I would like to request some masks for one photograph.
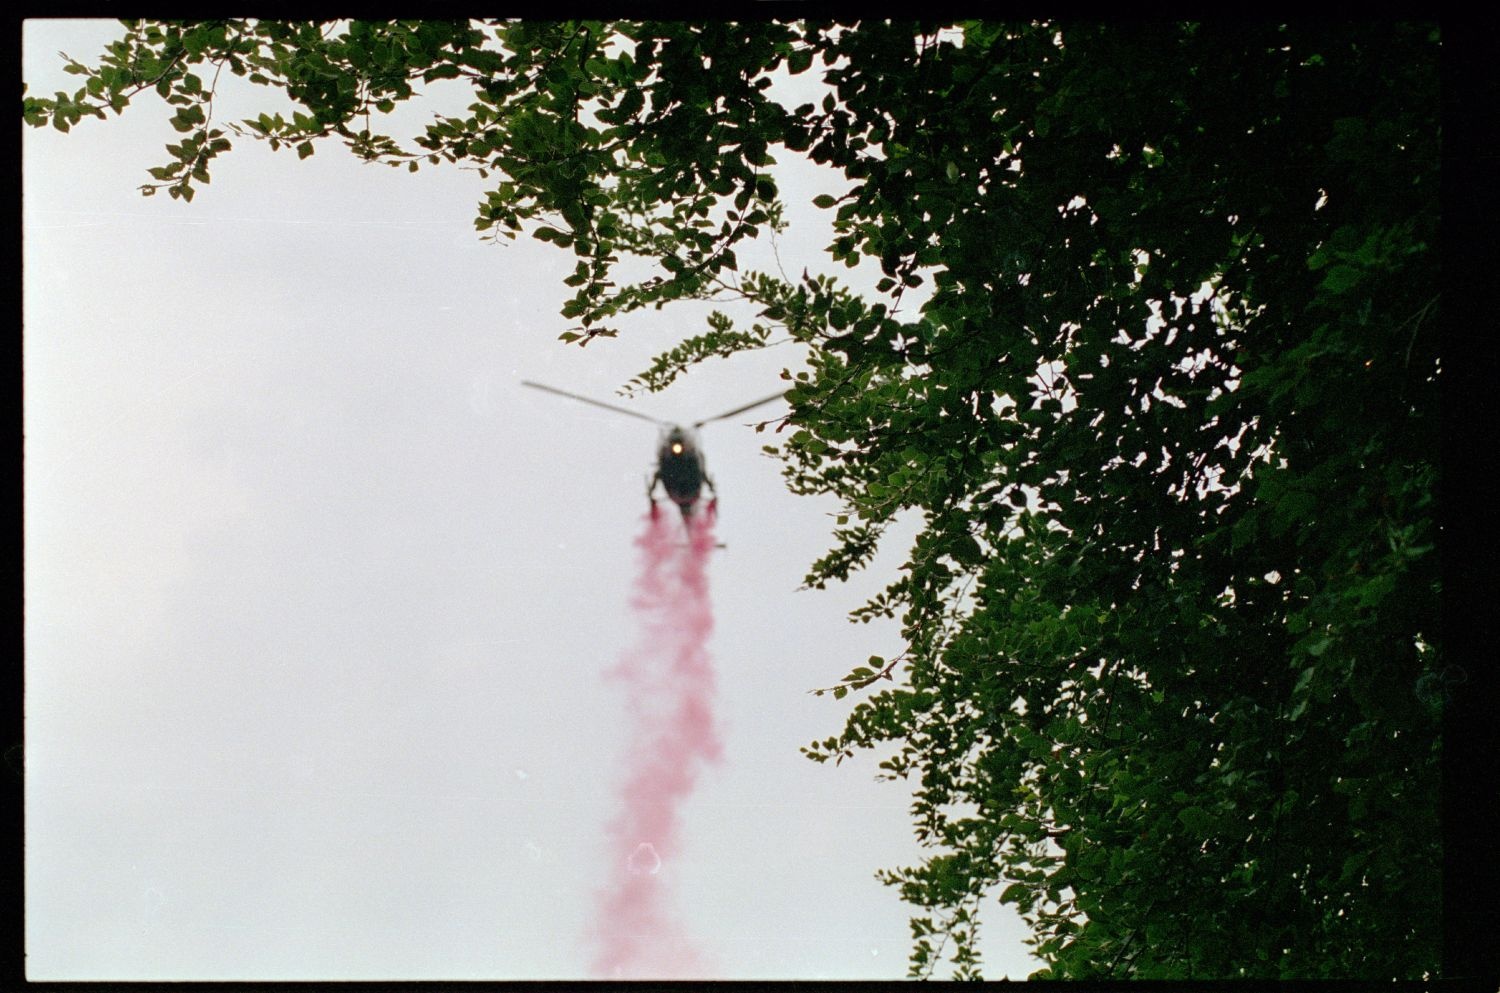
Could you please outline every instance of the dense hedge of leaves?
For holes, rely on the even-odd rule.
[[[832,692],[859,696],[842,732],[805,749],[819,761],[877,748],[889,776],[911,780],[924,863],[881,873],[915,908],[912,974],[979,975],[975,931],[986,899],[1016,905],[1031,924],[1044,976],[1415,978],[1438,968],[1437,764],[1442,703],[1458,672],[1442,658],[1434,532],[1439,364],[1437,31],[1427,24],[1190,24],[427,22],[308,24],[132,22],[94,67],[72,62],[83,88],[25,102],[26,121],[65,129],[153,89],[171,104],[182,141],[144,189],[188,198],[235,139],[256,138],[308,155],[325,138],[392,165],[461,161],[496,178],[475,224],[495,237],[523,231],[575,253],[567,341],[614,335],[612,316],[718,292],[754,302],[761,320],[742,331],[722,315],[644,372],[636,385],[657,389],[699,360],[790,337],[811,346],[811,369],[791,382],[791,433],[779,449],[793,490],[836,494],[846,510],[809,584],[842,578],[868,561],[894,516],[915,509],[924,525],[895,581],[853,616],[899,616],[906,650],[855,668]],[[815,200],[835,217],[834,262],[878,261],[884,275],[874,292],[857,293],[830,276],[741,272],[734,246],[783,223],[770,162],[796,153],[843,172],[849,192]],[[469,116],[437,119],[411,148],[369,129],[423,80],[472,80]],[[287,92],[306,112],[215,122],[214,85],[223,70]],[[767,95],[772,75],[815,70],[830,89],[821,102],[787,109]]]

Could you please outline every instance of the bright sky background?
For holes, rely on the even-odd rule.
[[[24,129],[27,953],[29,979],[581,978],[587,974],[589,921],[606,873],[605,830],[629,761],[622,688],[601,678],[636,634],[627,599],[656,435],[650,425],[516,386],[530,378],[670,419],[697,420],[773,392],[801,358],[789,345],[704,366],[661,395],[621,401],[614,391],[680,338],[701,331],[709,305],[691,304],[622,320],[622,337],[580,349],[556,341],[572,254],[529,240],[484,245],[471,224],[486,181],[451,166],[403,170],[361,164],[335,143],[305,161],[245,139],[219,160],[192,205],[136,192],[176,136],[159,101],[143,97],[118,120],[85,119],[70,133]],[[828,548],[833,502],[791,496],[747,421],[776,415],[775,406],[704,428],[703,443],[720,492],[720,551],[711,564],[722,763],[707,769],[684,811],[682,855],[665,865],[676,909],[719,978],[900,978],[906,971],[909,907],[873,871],[917,862],[905,785],[875,783],[877,755],[820,767],[798,747],[836,733],[853,701],[811,696],[872,655],[900,650],[895,624],[851,625],[844,616],[893,576],[912,526],[856,582],[826,591],[797,591],[807,566]],[[27,21],[23,74],[33,93],[77,89],[57,51],[90,63],[119,30],[109,21]],[[779,173],[792,227],[778,247],[786,272],[828,271],[827,218],[808,203],[838,178],[790,163]],[[1033,968],[1016,917],[995,903],[985,910],[985,975],[1023,979]],[[224,75],[214,114],[225,121],[276,108],[276,95]],[[460,89],[436,90],[397,115],[414,131]],[[742,265],[775,265],[765,245],[737,251]]]

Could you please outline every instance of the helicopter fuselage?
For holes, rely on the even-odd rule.
[[[679,508],[685,518],[691,515],[698,501],[705,483],[714,491],[713,481],[707,475],[702,453],[690,432],[678,425],[668,431],[658,451],[658,467],[650,489],[654,491],[656,481],[660,482],[667,495]]]

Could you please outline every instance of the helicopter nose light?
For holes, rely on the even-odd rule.
[[[681,454],[683,450],[683,446],[681,442],[672,442],[671,449],[674,454]]]

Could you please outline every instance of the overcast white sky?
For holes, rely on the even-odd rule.
[[[24,131],[27,953],[30,979],[574,978],[587,976],[589,922],[607,866],[605,829],[630,760],[621,687],[602,678],[636,634],[627,598],[656,434],[649,425],[516,386],[530,378],[672,419],[696,420],[778,390],[778,371],[801,360],[788,346],[705,366],[663,394],[625,402],[613,392],[680,337],[700,331],[707,306],[691,305],[623,320],[623,336],[582,349],[556,341],[572,255],[527,239],[495,247],[478,241],[471,220],[486,183],[471,171],[365,166],[331,143],[306,162],[246,140],[221,159],[191,205],[136,192],[175,135],[162,105],[144,98],[121,119],[83,121],[72,133]],[[903,785],[875,783],[876,756],[820,767],[800,756],[799,746],[837,732],[852,701],[810,696],[870,656],[900,650],[895,625],[849,625],[844,614],[886,583],[905,548],[894,544],[858,582],[825,592],[796,590],[810,562],[826,550],[833,503],[789,495],[744,416],[704,428],[704,446],[720,491],[719,551],[711,564],[718,722],[725,751],[684,809],[682,854],[664,866],[675,908],[718,978],[899,978],[906,972],[909,909],[872,872],[917,861]],[[75,88],[56,52],[91,62],[118,30],[110,21],[27,21],[23,73],[33,93]],[[807,204],[838,181],[807,166],[780,173],[792,227],[779,246],[787,272],[827,270],[825,217]],[[985,911],[986,976],[1022,978],[1032,969],[1018,919],[995,903]],[[229,79],[216,102],[216,118],[232,121],[268,108],[269,92]],[[403,118],[413,132],[438,104],[416,102]],[[744,249],[740,264],[771,264]]]

